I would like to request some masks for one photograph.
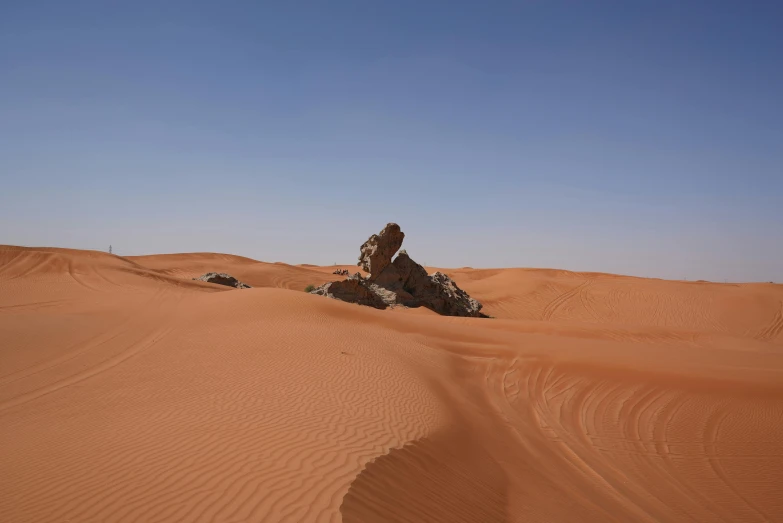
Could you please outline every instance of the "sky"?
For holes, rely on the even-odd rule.
[[[56,1],[0,2],[0,244],[107,250],[123,255],[182,252],[221,252],[286,263],[356,263],[362,241],[392,220],[406,232],[404,247],[417,262],[443,267],[546,267],[676,279],[783,282],[783,2],[765,1],[381,1]]]

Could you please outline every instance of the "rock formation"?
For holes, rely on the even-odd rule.
[[[225,273],[220,273],[210,272],[212,273],[207,273],[199,277],[192,279],[194,280],[234,287],[238,289],[244,289],[251,288],[250,286],[239,281],[235,278]]]
[[[400,229],[399,225],[390,222],[378,235],[373,234],[360,248],[359,266],[370,275],[369,280],[372,281],[390,264],[393,256],[400,248],[404,238],[404,234]]]
[[[440,314],[454,316],[485,317],[480,312],[482,305],[457,286],[451,278],[439,271],[430,276],[423,267],[411,259],[405,250],[400,251],[396,258],[392,259],[402,244],[404,234],[397,224],[389,223],[379,234],[371,236],[362,246],[358,265],[370,274],[364,279],[359,272],[345,280],[327,283],[315,289],[312,293],[326,296],[344,301],[366,305],[381,309],[396,305],[411,307],[424,306]]]
[[[344,301],[372,307],[380,309],[385,309],[388,305],[372,290],[365,284],[359,273],[357,273],[342,281],[329,282],[311,291],[312,294],[317,294]]]

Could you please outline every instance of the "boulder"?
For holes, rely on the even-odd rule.
[[[358,278],[351,277],[341,281],[330,282],[320,286],[313,290],[311,294],[321,295],[347,302],[373,307],[379,309],[385,309],[388,305],[374,292],[369,287],[365,280]]]
[[[239,281],[231,275],[224,273],[220,273],[210,272],[212,273],[207,273],[199,277],[192,279],[195,280],[200,281],[233,287],[239,289],[244,289],[251,288],[250,286]]]
[[[369,280],[374,281],[391,262],[394,255],[400,248],[404,238],[404,234],[396,223],[388,223],[379,234],[373,234],[360,248],[359,266],[369,274]]]
[[[442,315],[468,317],[479,317],[483,316],[480,312],[482,304],[472,298],[463,290],[447,275],[438,271],[431,276],[428,283],[417,289],[411,289],[422,305]]]

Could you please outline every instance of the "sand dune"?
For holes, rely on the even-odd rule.
[[[448,318],[421,309],[377,311],[300,292],[307,285],[330,281],[335,268],[260,262],[236,256],[204,253],[123,258],[99,252],[0,246],[0,522],[478,521],[495,522],[538,521],[783,521],[783,285],[669,281],[541,269],[445,269],[494,319]],[[208,271],[227,272],[255,288],[238,290],[190,280]]]

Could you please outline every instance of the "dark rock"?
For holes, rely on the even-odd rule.
[[[235,278],[225,273],[220,273],[210,272],[212,273],[207,273],[199,277],[192,279],[194,280],[234,287],[238,289],[244,289],[251,288],[250,286],[239,281]]]
[[[430,278],[425,268],[411,259],[405,250],[402,250],[394,260],[393,265],[397,270],[402,280],[404,288],[411,290],[422,289],[430,283]]]
[[[316,288],[310,293],[321,295],[340,300],[381,309],[385,309],[388,305],[374,292],[369,288],[365,280],[352,277],[342,281],[330,282]]]
[[[417,298],[422,301],[422,305],[440,314],[452,316],[473,317],[482,316],[480,312],[482,304],[472,298],[463,290],[447,275],[437,271],[430,278],[430,283],[414,291]]]

